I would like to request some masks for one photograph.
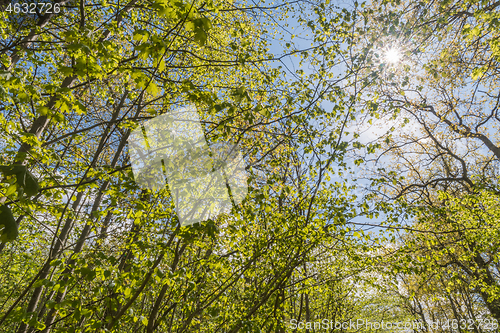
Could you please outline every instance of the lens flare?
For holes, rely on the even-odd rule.
[[[401,60],[402,56],[401,52],[396,48],[390,48],[385,52],[384,57],[385,62],[393,64],[395,64],[399,62]]]

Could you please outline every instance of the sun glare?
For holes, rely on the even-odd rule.
[[[399,62],[401,60],[402,56],[401,52],[396,48],[389,48],[385,53],[384,58],[385,62],[393,64],[395,64]]]

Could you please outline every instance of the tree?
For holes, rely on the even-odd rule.
[[[4,332],[155,331],[223,331],[228,332],[285,329],[276,319],[284,317],[284,306],[294,278],[324,241],[333,238],[344,242],[346,217],[352,216],[349,195],[332,203],[330,197],[340,186],[322,187],[333,162],[341,163],[344,151],[342,122],[347,115],[343,92],[333,82],[325,88],[318,74],[286,81],[282,70],[271,65],[278,58],[269,53],[268,27],[258,20],[287,13],[294,4],[271,6],[226,2],[128,1],[59,1],[61,12],[25,13],[2,12],[2,71],[0,77],[2,154],[2,239],[0,264],[3,269],[0,326]],[[131,131],[141,122],[189,104],[198,108],[208,142],[227,141],[238,143],[244,153],[250,176],[248,197],[229,214],[188,227],[179,227],[168,187],[157,192],[141,189],[133,180],[126,143]],[[323,56],[336,57],[335,48],[326,51],[318,44],[308,51]],[[323,99],[338,100],[333,113],[317,105]],[[339,33],[346,28],[340,23],[346,13],[336,13]],[[340,45],[345,37],[341,34],[329,40]],[[310,144],[314,142],[315,156],[309,156]],[[322,127],[315,125],[325,117]],[[335,125],[334,136],[328,132]],[[327,157],[321,153],[329,148]]]
[[[404,263],[418,267],[421,271],[406,270],[420,282],[429,279],[446,288],[446,292],[438,292],[448,305],[447,313],[460,321],[464,316],[455,311],[459,304],[451,298],[458,288],[470,288],[459,292],[463,296],[474,295],[474,307],[484,304],[493,318],[499,320],[497,289],[499,280],[496,275],[497,255],[495,223],[489,218],[497,214],[495,206],[498,199],[498,169],[500,141],[498,135],[498,46],[498,2],[471,2],[427,1],[418,3],[383,1],[377,2],[364,12],[364,22],[360,22],[359,40],[362,46],[357,61],[364,70],[364,75],[360,81],[370,87],[370,93],[360,98],[360,105],[368,111],[363,121],[380,119],[384,123],[379,138],[367,145],[369,153],[375,153],[372,185],[379,201],[376,205],[389,215],[385,227],[404,231],[408,234],[401,238],[402,256],[394,261],[399,268]],[[397,53],[399,60],[389,59],[389,53]],[[382,35],[376,35],[368,31],[382,31]]]

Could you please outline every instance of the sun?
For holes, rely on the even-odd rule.
[[[397,48],[394,47],[387,49],[384,54],[384,61],[391,64],[396,64],[401,61],[402,56],[401,51]]]

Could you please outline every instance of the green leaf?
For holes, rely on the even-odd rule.
[[[133,40],[136,41],[142,42],[146,42],[150,35],[150,34],[147,30],[141,29],[137,29],[139,30],[134,31],[133,36]]]
[[[478,67],[480,68],[474,68],[472,72],[471,76],[473,80],[476,80],[483,76],[483,75],[486,71],[487,70],[483,67]]]
[[[12,241],[16,239],[18,235],[18,228],[17,224],[9,207],[4,205],[0,205],[0,226],[4,225],[3,226],[0,237],[0,241],[5,242],[3,243]]]
[[[199,28],[198,28],[195,30],[194,41],[197,43],[201,46],[205,45],[205,44],[207,40],[207,35],[206,33],[203,29]]]
[[[208,32],[212,27],[212,25],[209,19],[205,18],[197,18],[192,21],[188,22],[186,22],[185,26],[186,30],[190,30],[194,32],[194,41],[200,45],[201,46],[205,45],[206,42],[208,37]]]
[[[74,108],[76,113],[80,115],[82,114],[86,114],[87,113],[87,109],[81,102],[77,100],[74,104],[73,107]]]
[[[71,76],[73,73],[73,68],[71,67],[70,67],[63,66],[59,67],[59,73],[60,71],[63,75],[67,76]]]
[[[157,85],[153,82],[151,82],[148,86],[146,90],[146,91],[150,93],[154,96],[157,96],[159,94],[160,90]]]
[[[5,176],[14,175],[16,176],[17,187],[23,189],[28,196],[32,196],[37,194],[39,190],[39,185],[37,179],[27,170],[26,166],[20,165],[13,165],[9,166],[0,166],[0,171],[4,173]],[[7,191],[9,192],[10,187]]]
[[[52,116],[52,117],[55,121],[59,123],[63,122],[65,118],[63,113],[59,112],[58,113],[54,113]]]
[[[267,109],[269,108],[263,108],[261,107],[258,111],[260,114],[269,119],[270,117],[271,119],[271,114],[269,110]]]
[[[52,111],[48,108],[44,106],[38,108],[38,113],[43,116],[46,116],[50,114],[51,112]]]
[[[36,178],[27,170],[24,174],[23,184],[19,184],[24,188],[24,192],[29,196],[33,196],[37,194],[39,190],[39,186]]]
[[[9,186],[6,192],[5,196],[7,196],[7,197],[16,192],[16,188],[17,188],[16,184],[11,184],[13,185]]]

